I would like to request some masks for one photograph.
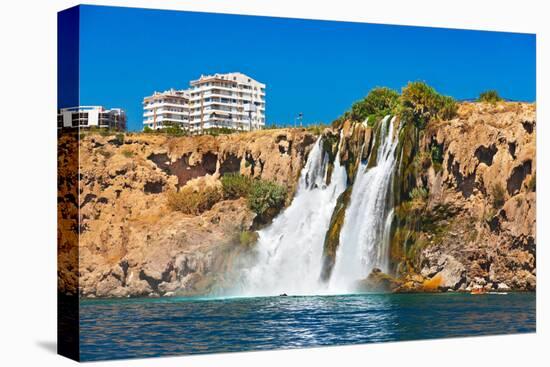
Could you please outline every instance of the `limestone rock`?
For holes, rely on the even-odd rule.
[[[67,201],[67,205],[59,207],[60,217],[67,218],[60,222],[60,265],[67,273],[60,272],[60,291],[78,293],[85,297],[115,297],[203,293],[216,282],[223,282],[229,276],[235,260],[245,249],[239,242],[239,232],[250,230],[255,215],[248,207],[245,199],[221,201],[200,215],[192,216],[170,210],[167,205],[167,193],[186,185],[193,187],[215,186],[221,188],[220,177],[224,174],[235,172],[277,182],[287,187],[291,199],[306,158],[317,137],[304,129],[280,129],[218,136],[170,137],[154,134],[125,134],[124,144],[115,144],[112,137],[88,132],[77,144],[76,135],[64,137],[60,141],[60,173],[70,180],[60,182],[60,200]],[[80,242],[73,229],[80,215]],[[77,148],[80,152],[79,160],[75,162],[67,158],[75,153]],[[76,289],[76,274],[80,273],[80,289]],[[213,274],[218,274],[222,278],[214,280]]]

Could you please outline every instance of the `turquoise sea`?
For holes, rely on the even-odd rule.
[[[80,324],[81,360],[85,361],[185,354],[212,353],[357,344],[392,341],[536,332],[536,293],[520,293],[476,295],[453,293],[439,294],[375,294],[324,296],[304,296],[211,299],[197,298],[88,299],[80,302]]]

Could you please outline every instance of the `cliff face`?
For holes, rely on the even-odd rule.
[[[241,232],[251,229],[255,215],[248,207],[245,199],[223,200],[201,215],[193,216],[167,208],[167,193],[185,185],[197,187],[219,184],[220,174],[235,172],[277,182],[293,192],[306,157],[316,137],[304,130],[268,130],[258,132],[214,137],[210,136],[170,138],[158,135],[132,134],[114,136],[86,135],[80,139],[80,192],[78,205],[80,209],[80,237],[79,250],[80,294],[88,297],[162,295],[178,292],[186,294],[206,293],[223,284],[236,256],[247,249],[240,239]],[[69,286],[63,284],[60,291],[68,290]],[[67,283],[73,284],[75,280],[73,276]]]
[[[209,136],[171,138],[159,135],[135,134],[104,136],[92,133],[81,137],[78,148],[74,137],[62,135],[59,141],[59,170],[61,178],[59,184],[59,291],[90,297],[107,297],[206,294],[231,283],[231,274],[241,256],[249,251],[252,241],[243,237],[253,228],[255,216],[244,199],[222,200],[200,215],[188,215],[169,209],[167,193],[185,187],[220,186],[219,175],[235,172],[277,182],[288,189],[287,205],[291,200],[302,168],[317,136],[300,129],[280,129],[215,137]],[[377,271],[362,283],[368,288],[377,290],[380,279],[394,291],[470,290],[476,288],[503,290],[534,290],[536,286],[536,205],[535,105],[519,103],[500,103],[496,104],[462,103],[454,120],[429,123],[422,131],[406,126],[399,131],[398,164],[393,181],[393,202],[395,213],[390,239],[391,274],[387,276]],[[345,122],[341,131],[327,130],[323,133],[323,147],[333,163],[341,133],[340,160],[348,172],[348,189],[340,196],[325,239],[324,268],[320,278],[327,280],[339,245],[339,237],[359,161],[372,161],[377,142],[376,128]],[[76,163],[67,156],[79,157],[80,172],[76,175]],[[77,244],[77,230],[81,235]]]
[[[423,278],[432,280],[431,285],[444,289],[457,289],[468,290],[476,288],[534,290],[536,286],[536,256],[535,252],[536,234],[536,113],[534,104],[510,103],[489,104],[467,103],[460,105],[457,118],[451,121],[436,123],[428,127],[421,145],[421,151],[442,151],[441,168],[433,165],[419,176],[418,180],[426,183],[430,193],[425,204],[425,215],[432,216],[434,222],[423,228],[418,237],[423,245],[413,253],[414,271],[419,272]],[[427,232],[433,227],[438,228],[437,234]],[[406,285],[414,287],[414,282]]]
[[[406,292],[417,291],[472,290],[478,288],[489,290],[534,290],[536,286],[536,206],[536,154],[536,113],[534,104],[500,102],[496,104],[480,103],[461,103],[456,118],[446,121],[431,121],[423,130],[406,123],[398,132],[398,161],[393,181],[393,204],[395,215],[391,229],[390,251],[392,283],[377,269],[361,284],[361,288],[379,288],[378,280],[388,285],[391,290]],[[353,175],[359,159],[371,161],[376,150],[376,129],[360,124],[351,124],[347,121],[343,126],[344,144],[340,155],[348,168],[348,174]],[[331,264],[339,242],[338,231],[333,226],[328,231],[325,246],[325,264]],[[344,218],[332,217],[335,224],[341,223]],[[347,195],[343,195],[340,202],[345,203]]]

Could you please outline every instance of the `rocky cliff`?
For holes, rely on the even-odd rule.
[[[387,289],[404,292],[417,291],[475,290],[536,290],[536,154],[536,117],[535,104],[500,102],[496,103],[460,103],[456,116],[450,120],[434,120],[421,129],[405,123],[399,131],[398,166],[394,175],[393,201],[395,216],[392,224],[390,254],[392,266],[391,274],[382,274],[378,268],[358,286],[363,289],[379,289],[382,283]],[[352,124],[348,121],[341,127],[346,140],[341,154],[352,176],[358,160],[372,156],[376,142],[374,129],[363,124]],[[325,263],[330,264],[339,244],[337,226],[331,226],[325,245]],[[336,225],[344,220],[335,216],[332,220]],[[342,195],[342,203],[349,196]]]
[[[468,290],[479,288],[501,290],[511,289],[524,290],[536,290],[536,153],[536,113],[534,104],[512,103],[466,103],[459,106],[458,117],[448,122],[440,122],[428,127],[422,143],[421,151],[441,152],[442,166],[433,165],[422,173],[417,180],[425,182],[429,190],[429,194],[424,205],[424,215],[433,219],[433,223],[421,227],[417,239],[422,244],[413,255],[414,270],[427,280],[429,286],[443,289]],[[432,227],[437,227],[437,233],[429,233]],[[414,282],[409,282],[405,286],[415,288]]]
[[[60,223],[69,223],[60,231],[60,292],[74,292],[77,287],[82,296],[89,297],[166,295],[174,292],[186,294],[206,293],[221,285],[236,256],[247,249],[241,238],[242,233],[252,228],[255,215],[247,205],[245,199],[222,200],[201,215],[189,215],[167,208],[167,193],[186,186],[199,187],[219,184],[220,175],[237,172],[249,176],[277,182],[287,188],[291,198],[301,169],[316,137],[303,129],[286,130],[282,129],[222,136],[172,137],[150,134],[124,134],[103,136],[99,134],[84,134],[80,136],[78,155],[79,168],[78,183],[80,194],[77,198],[60,185]],[[74,136],[60,136],[60,173],[70,170],[76,175],[74,150],[75,142]],[[62,245],[75,236],[74,221],[64,213],[76,212],[78,206],[80,241],[78,247],[79,283],[76,287],[75,261],[67,261],[68,253],[75,253],[75,247]]]
[[[59,291],[66,293],[78,293],[85,297],[113,297],[211,293],[231,282],[232,271],[241,256],[249,251],[254,242],[244,238],[255,226],[255,215],[244,199],[222,200],[199,215],[189,215],[167,207],[167,194],[188,187],[217,186],[221,175],[234,172],[279,183],[288,189],[287,204],[292,200],[300,172],[317,136],[303,129],[282,129],[220,136],[172,137],[150,134],[101,135],[88,133],[80,137],[77,154],[75,136],[61,136],[59,142],[60,181],[58,199],[60,270]],[[394,176],[394,218],[391,235],[391,273],[384,274],[377,270],[358,285],[371,290],[389,289],[404,292],[484,289],[491,290],[534,290],[536,286],[536,157],[535,153],[536,117],[534,104],[500,102],[495,104],[481,103],[460,103],[455,119],[431,122],[421,130],[405,127],[399,131],[399,164]],[[376,145],[376,128],[347,121],[340,128],[323,131],[323,146],[331,161],[338,154],[348,173],[348,189],[339,198],[325,241],[324,270],[320,277],[328,280],[339,243],[339,235],[359,161],[371,158]],[[80,169],[77,177],[75,167],[75,155]],[[340,132],[342,136],[341,149],[337,152]],[[75,246],[78,230],[81,241]]]

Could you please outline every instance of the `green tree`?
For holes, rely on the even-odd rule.
[[[378,87],[371,90],[366,97],[362,100],[353,104],[348,117],[352,120],[358,122],[362,122],[368,119],[368,123],[371,125],[378,120],[393,112],[399,101],[399,95],[396,91],[386,87]]]
[[[456,115],[457,107],[456,101],[451,97],[441,95],[432,87],[423,82],[415,81],[417,82],[410,82],[402,89],[401,102],[399,108],[399,113],[402,118],[408,121],[412,121],[418,128],[424,128],[431,119],[437,118],[445,120],[453,118]]]

